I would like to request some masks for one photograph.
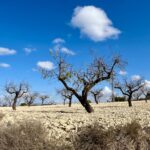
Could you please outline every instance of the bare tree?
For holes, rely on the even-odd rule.
[[[101,97],[103,96],[102,89],[98,89],[100,90],[92,90],[91,93],[94,98],[94,99],[97,105],[99,102]]]
[[[149,88],[146,86],[144,86],[141,90],[141,91],[145,98],[145,102],[147,103],[147,98],[148,100],[147,96],[150,90],[150,88]]]
[[[13,100],[12,105],[12,109],[15,110],[16,110],[16,108],[17,100],[22,97],[23,97],[24,94],[28,92],[29,88],[28,84],[24,83],[19,83],[21,84],[17,85],[13,83],[8,83],[7,85],[6,83],[5,89],[7,93],[12,95],[13,97],[12,102]]]
[[[62,98],[63,96],[64,102],[64,106],[67,99],[68,101],[69,99],[69,107],[71,107],[72,103],[72,101],[73,93],[69,91],[66,89],[61,89],[63,90],[59,90],[58,93],[61,94]]]
[[[24,98],[25,103],[29,106],[31,106],[34,102],[37,97],[38,97],[38,93],[36,92],[32,93],[29,93],[25,94],[23,98]]]
[[[45,100],[49,98],[49,96],[47,95],[43,95],[45,94],[39,96],[39,97],[41,100],[41,105],[44,105]]]
[[[136,100],[140,100],[140,99],[143,95],[142,88],[140,89],[136,92],[133,94],[133,99]]]
[[[131,101],[133,97],[133,94],[138,91],[144,86],[144,82],[143,79],[135,80],[128,81],[125,79],[123,84],[117,83],[116,82],[115,88],[119,89],[122,93],[123,95],[127,97],[127,102],[128,100],[129,107],[132,107],[132,102]]]
[[[64,59],[65,58],[60,55],[53,55],[55,60],[55,69],[51,70],[41,69],[41,71],[43,75],[44,78],[55,77],[55,79],[57,79],[63,84],[67,91],[68,91],[72,92],[74,96],[78,99],[87,112],[90,113],[94,111],[88,101],[88,95],[92,88],[96,86],[99,83],[106,80],[110,79],[111,77],[112,72],[116,70],[114,69],[119,66],[121,61],[119,57],[114,57],[111,62],[112,63],[107,63],[103,58],[99,58],[95,59],[91,65],[89,65],[87,69],[82,69],[82,71],[75,71],[70,64],[66,63]]]
[[[5,95],[3,100],[7,105],[7,106],[11,107],[12,105],[13,99],[12,95]]]

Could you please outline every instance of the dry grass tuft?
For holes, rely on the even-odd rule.
[[[58,150],[62,148],[63,149],[68,150],[71,148],[60,141],[53,139],[48,139],[48,135],[46,131],[40,122],[36,121],[25,121],[27,122],[23,122],[19,125],[13,125],[9,127],[1,128],[0,129],[0,150]]]
[[[56,137],[49,136],[47,131],[40,122],[36,121],[26,121],[16,125],[14,124],[10,126],[0,128],[0,150],[148,150],[150,146],[150,128],[146,128],[142,129],[142,128],[138,122],[134,121],[123,126],[118,126],[114,128],[112,127],[107,130],[101,126],[97,123],[84,127],[80,128],[78,132],[75,134],[70,136],[70,138],[67,143],[67,141],[65,137],[60,139],[56,139]]]
[[[95,125],[85,127],[80,129],[79,133],[73,138],[73,143],[75,150],[81,149],[79,150],[146,150],[150,148],[150,132],[147,132],[149,128],[143,129],[142,128],[138,122],[134,121],[132,121],[132,122],[124,126],[118,126],[115,128],[110,128],[107,130],[106,130],[101,126],[97,123],[93,124]]]
[[[0,122],[2,120],[5,115],[2,113],[0,113]]]

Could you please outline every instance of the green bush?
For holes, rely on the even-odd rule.
[[[88,103],[92,103],[92,101],[90,100],[88,100]]]
[[[125,100],[125,98],[123,97],[115,97],[115,102],[124,102]]]
[[[25,103],[21,103],[20,106],[27,106],[27,104]]]

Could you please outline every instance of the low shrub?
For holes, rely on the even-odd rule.
[[[123,97],[115,97],[115,102],[124,102],[125,100],[125,98]]]
[[[111,127],[107,130],[103,127],[97,123],[84,127],[79,128],[78,132],[71,135],[69,139],[61,138],[57,139],[57,137],[50,135],[48,135],[48,133],[41,123],[37,121],[28,121],[15,125],[15,124],[0,128],[0,150],[148,150],[150,147],[150,128],[147,127],[142,129],[141,125],[136,121],[133,121],[123,126]]]
[[[20,106],[27,106],[27,104],[25,103],[21,103]]]
[[[83,128],[80,128],[79,132],[73,138],[73,143],[75,150],[120,150],[146,150],[150,148],[150,128],[148,131],[148,128],[142,129],[142,128],[138,122],[134,121],[124,126],[118,126],[114,128],[112,127],[107,130],[106,130],[101,126],[97,123],[94,124]]]
[[[69,146],[64,144],[65,143],[61,143],[61,138],[59,142],[58,140],[52,138],[48,138],[48,134],[43,126],[40,122],[36,121],[25,121],[27,122],[23,122],[18,125],[13,124],[13,125],[6,127],[0,128],[0,150],[61,150],[61,148],[65,150],[70,150],[70,148]]]
[[[5,115],[2,113],[0,113],[0,122],[2,120]]]

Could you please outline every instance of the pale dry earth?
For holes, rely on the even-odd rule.
[[[21,122],[27,120],[39,120],[47,130],[50,136],[54,136],[57,138],[63,137],[64,136],[69,138],[69,135],[77,131],[79,127],[85,126],[97,122],[106,128],[111,127],[109,126],[123,125],[127,123],[129,123],[133,120],[138,120],[140,124],[144,127],[150,126],[150,102],[146,103],[144,102],[146,101],[142,101],[138,102],[133,102],[133,107],[129,109],[127,102],[108,103],[92,104],[94,108],[95,112],[91,114],[88,114],[80,104],[74,104],[70,109],[67,105],[41,106],[30,106],[32,107],[25,106],[21,107],[17,107],[17,111],[12,111],[12,109],[8,107],[6,108],[0,107],[0,113],[6,114],[0,122],[0,126],[6,127],[11,125],[14,124],[18,125],[20,121]]]

